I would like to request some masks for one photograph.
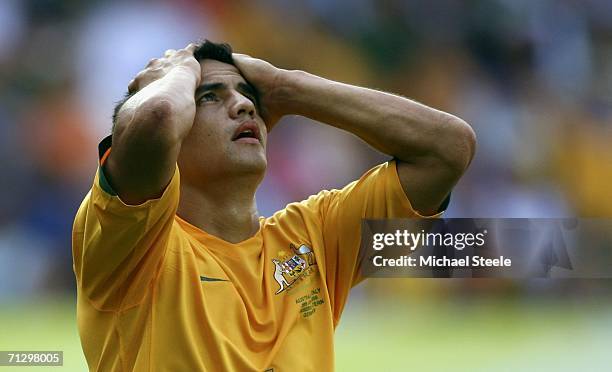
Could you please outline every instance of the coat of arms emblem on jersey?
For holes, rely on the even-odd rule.
[[[285,250],[278,253],[278,258],[271,258],[275,266],[274,277],[279,286],[279,287],[275,294],[278,294],[289,288],[306,276],[309,275],[316,263],[316,259],[314,253],[310,247],[304,244],[303,244],[298,247],[290,243],[290,247],[292,254],[288,254]]]

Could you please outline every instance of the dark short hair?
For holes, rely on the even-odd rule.
[[[233,57],[232,56],[233,52],[232,48],[229,44],[225,43],[215,43],[208,40],[202,41],[194,51],[194,56],[197,61],[201,61],[205,59],[210,59],[219,61],[228,64],[234,65]]]
[[[216,43],[205,39],[204,41],[200,42],[194,51],[194,56],[197,61],[201,61],[205,59],[210,59],[219,61],[228,64],[235,65],[232,56],[233,51],[231,46],[226,43]],[[126,92],[123,98],[115,103],[112,119],[112,132],[114,129],[119,111],[125,102],[131,98],[137,91],[132,92]]]

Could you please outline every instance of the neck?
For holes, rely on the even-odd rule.
[[[255,235],[259,229],[259,219],[255,199],[255,193],[258,183],[250,179],[240,179],[229,182],[215,182],[196,186],[187,182],[181,182],[181,195],[177,214],[191,224],[210,234],[232,243],[238,243]]]

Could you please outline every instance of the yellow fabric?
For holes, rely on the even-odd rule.
[[[178,168],[161,198],[136,206],[129,206],[100,188],[98,175],[78,211],[73,228],[73,258],[78,287],[77,318],[83,349],[91,371],[267,371],[333,371],[333,336],[351,287],[360,281],[358,256],[361,218],[397,218],[417,216],[401,188],[394,161],[377,166],[341,190],[323,191],[299,203],[293,203],[270,217],[260,219],[260,229],[256,235],[238,244],[231,244],[194,227],[176,215],[179,199],[180,177]]]

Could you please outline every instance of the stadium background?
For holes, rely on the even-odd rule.
[[[612,172],[612,2],[604,0],[379,1],[367,0],[222,1],[208,0],[148,1],[4,0],[0,2],[0,242],[0,350],[64,350],[65,366],[57,370],[77,371],[86,369],[75,324],[73,274],[71,269],[70,234],[73,215],[90,185],[96,166],[96,142],[109,131],[113,102],[121,98],[127,83],[149,59],[203,36],[232,44],[235,50],[271,61],[279,67],[301,69],[336,80],[396,92],[460,116],[472,124],[479,137],[479,150],[470,169],[455,189],[447,217],[609,217],[612,213],[612,198],[608,190]],[[612,365],[612,283],[608,280],[534,280],[528,281],[379,279],[368,281],[355,289],[336,336],[337,370],[492,371],[605,371]],[[271,133],[268,174],[257,196],[260,209],[264,216],[323,188],[341,187],[384,158],[352,136],[299,117],[288,117]]]

